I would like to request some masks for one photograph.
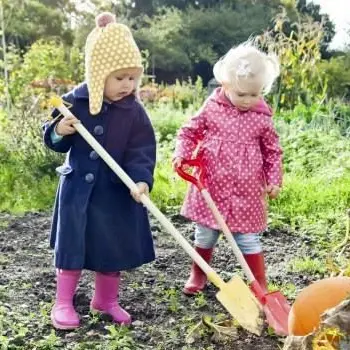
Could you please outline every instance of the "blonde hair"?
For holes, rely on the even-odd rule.
[[[263,94],[269,93],[276,79],[280,73],[280,67],[278,57],[274,54],[271,53],[267,54],[260,50],[255,46],[254,41],[251,39],[229,50],[226,55],[221,58],[214,66],[213,71],[215,79],[221,84],[238,85],[242,79],[248,79],[252,80],[257,79],[261,81]]]

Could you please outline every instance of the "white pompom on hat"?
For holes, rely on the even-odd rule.
[[[142,75],[143,69],[141,55],[140,51],[135,42],[130,30],[126,25],[116,22],[116,18],[114,14],[105,11],[96,17],[96,26],[88,36],[86,41],[85,50],[85,68],[86,80],[89,92],[89,105],[90,113],[94,115],[99,113],[102,106],[105,81],[109,74],[117,70],[128,68],[139,68]]]

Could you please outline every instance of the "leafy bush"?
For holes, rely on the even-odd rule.
[[[155,202],[158,207],[162,210],[169,210],[180,205],[183,199],[187,184],[178,178],[172,168],[171,161],[173,150],[173,142],[165,142],[159,144],[157,155],[157,165],[155,173],[155,186],[152,192],[151,197]]]
[[[158,103],[160,104],[153,105],[148,108],[148,111],[151,117],[153,125],[157,132],[159,136],[159,142],[162,142],[168,140],[170,141],[174,139],[179,128],[183,123],[195,113],[195,109],[192,106],[184,111],[172,108],[170,104],[162,103]]]
[[[0,161],[2,165],[0,171],[0,185],[2,189],[0,196],[0,210],[19,212],[49,208],[53,203],[54,194],[57,184],[57,178],[55,174],[55,169],[62,161],[62,155],[50,151],[43,145],[42,134],[40,126],[47,117],[40,109],[39,102],[35,103],[30,103],[31,99],[29,97],[26,101],[22,101],[19,109],[12,109],[12,113],[8,117],[4,112],[0,117]]]
[[[301,126],[299,122],[299,129],[292,128],[298,123],[293,123],[289,128],[289,134],[283,136],[282,140],[284,152],[284,165],[286,172],[296,174],[304,173],[311,175],[328,173],[328,177],[337,177],[346,171],[350,171],[350,144],[348,140],[342,137],[337,129],[332,129],[328,132],[319,130],[305,126]]]
[[[1,162],[0,173],[0,211],[9,211],[17,213],[46,209],[51,207],[53,203],[53,199],[57,184],[57,179],[53,174],[54,167],[48,167],[43,168],[44,159],[41,160],[42,164],[35,164],[32,159],[28,159],[23,163],[23,155],[17,155],[19,153],[11,152],[0,145]]]
[[[198,77],[195,83],[193,84],[191,78],[187,81],[182,81],[176,80],[176,83],[173,85],[156,84],[154,83],[146,85],[141,88],[141,97],[144,102],[149,104],[160,103],[170,105],[174,108],[180,110],[184,110],[190,107],[195,108],[199,108],[203,102],[206,96],[206,89],[203,88],[202,80]]]
[[[297,121],[309,129],[315,127],[319,130],[327,131],[333,129],[338,130],[342,136],[350,136],[350,106],[341,101],[331,100],[327,103],[323,104],[313,104],[309,106],[301,105],[297,105],[293,110],[283,111],[284,112],[276,115],[283,120],[288,123]],[[298,128],[302,127],[300,124]]]
[[[327,92],[329,97],[333,97],[344,98],[350,101],[350,52],[342,56],[332,58],[328,61],[323,60],[320,64],[319,67],[321,71],[325,72],[328,80],[328,90]]]
[[[62,93],[76,83],[83,79],[83,58],[82,54],[78,49],[73,47],[68,49],[60,41],[51,41],[37,40],[22,57],[16,48],[10,49],[9,55],[10,65],[9,63],[10,79],[10,91],[12,99],[15,104],[21,103],[23,98],[29,96],[39,94],[38,90],[33,90],[32,86],[39,86],[49,90],[54,89],[58,94]]]

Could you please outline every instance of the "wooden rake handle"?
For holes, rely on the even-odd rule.
[[[155,205],[148,196],[142,193],[140,199],[143,204],[159,221],[163,226],[173,237],[185,251],[196,263],[207,276],[210,281],[221,290],[225,283],[220,277],[206,262],[192,247],[174,226]],[[77,131],[105,162],[130,190],[137,192],[138,188],[135,183],[125,172],[100,144],[80,122],[73,125]],[[56,96],[51,99],[51,104],[61,112],[63,116],[74,116],[71,112],[63,103],[62,99]]]

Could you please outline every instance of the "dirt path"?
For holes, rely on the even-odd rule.
[[[74,332],[53,332],[48,319],[55,288],[55,278],[52,263],[52,253],[48,248],[49,215],[41,213],[34,213],[18,218],[0,213],[0,349],[143,349],[177,349],[188,350],[203,349],[207,350],[216,349],[244,350],[255,349],[278,349],[283,346],[283,340],[268,334],[266,330],[261,337],[256,337],[239,328],[231,338],[219,337],[213,338],[211,333],[205,326],[199,327],[199,332],[193,333],[195,340],[192,344],[187,336],[193,327],[200,322],[203,315],[210,315],[217,319],[227,319],[228,315],[215,298],[216,289],[210,285],[202,297],[189,298],[181,294],[181,290],[187,277],[190,260],[172,238],[162,230],[159,224],[153,221],[153,229],[157,252],[157,261],[134,271],[124,273],[121,294],[121,304],[133,315],[134,323],[130,329],[114,327],[108,318],[100,318],[89,314],[89,301],[91,297],[93,285],[92,273],[85,271],[81,281],[76,300],[77,309],[82,317],[82,327]],[[262,237],[266,252],[269,276],[271,281],[277,284],[293,283],[299,288],[308,283],[315,277],[298,275],[287,271],[288,262],[295,257],[314,256],[306,240],[283,232],[268,232]],[[212,265],[226,281],[238,267],[227,245],[222,239],[219,245]],[[185,236],[190,238],[193,228],[192,224],[184,222],[181,218],[173,215],[172,220]]]

